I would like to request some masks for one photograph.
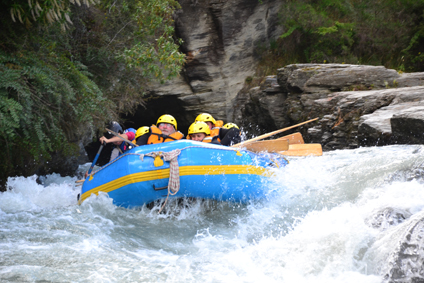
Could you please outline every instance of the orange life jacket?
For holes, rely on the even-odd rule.
[[[213,127],[211,130],[210,136],[215,137],[213,136],[218,136],[219,134],[219,129],[221,128],[217,127]]]
[[[212,137],[217,136],[219,135],[219,131],[220,129],[223,125],[223,121],[221,120],[217,120],[215,124],[214,123],[214,127],[211,130],[210,136]]]
[[[166,135],[162,134],[162,131],[154,125],[150,126],[151,132],[147,142],[147,144],[154,144],[166,142],[169,142],[182,139],[184,136],[181,132],[177,131],[173,133],[170,135]]]
[[[201,141],[204,142],[208,143],[212,142],[212,138],[214,137],[210,136],[207,136]]]

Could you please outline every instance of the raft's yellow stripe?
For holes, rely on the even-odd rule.
[[[79,203],[81,203],[92,194],[97,194],[100,192],[109,192],[130,184],[147,181],[169,178],[169,168],[165,169],[162,169],[137,173],[131,174],[117,179],[92,189],[84,193],[81,197]],[[180,176],[195,175],[210,175],[233,174],[251,174],[268,176],[269,171],[263,168],[250,165],[229,165],[225,166],[219,165],[211,166],[183,166],[179,168]]]

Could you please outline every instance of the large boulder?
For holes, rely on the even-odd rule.
[[[397,79],[401,76],[394,70],[387,69],[382,66],[354,65],[340,64],[294,64],[278,70],[278,82],[283,87],[283,91],[301,93],[329,93],[337,91],[372,89],[378,89],[396,86]]]

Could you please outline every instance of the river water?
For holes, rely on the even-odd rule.
[[[422,170],[424,161],[424,145],[364,148],[329,152],[320,157],[289,158],[289,166],[277,170],[277,175],[271,184],[267,183],[270,191],[269,199],[249,204],[242,204],[187,200],[183,203],[169,202],[165,213],[157,214],[159,207],[132,210],[115,207],[106,195],[88,198],[80,207],[76,202],[80,187],[75,186],[76,177],[61,177],[55,174],[47,176],[42,185],[36,182],[36,176],[8,178],[9,190],[0,194],[0,282],[297,282],[353,282],[382,282],[399,241],[398,234],[409,219],[424,213],[424,183]],[[398,211],[405,217],[381,217],[383,211]],[[79,169],[84,172],[90,163]]]

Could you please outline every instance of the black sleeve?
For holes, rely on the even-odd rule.
[[[214,136],[211,141],[211,144],[214,144],[221,145],[221,144],[218,139],[218,136]]]
[[[242,142],[241,141],[240,130],[234,127],[229,129],[221,128],[220,127],[219,136],[222,145],[228,146]]]
[[[150,133],[147,133],[137,138],[136,144],[140,146],[142,145],[146,145],[149,137],[150,137]]]

